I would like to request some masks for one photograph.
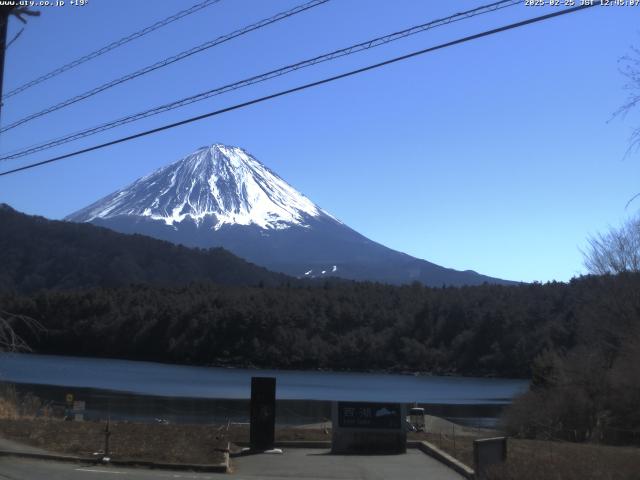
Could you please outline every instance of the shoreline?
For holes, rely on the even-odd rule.
[[[152,423],[159,418],[177,424],[222,422],[228,419],[235,421],[248,421],[250,398],[231,399],[225,398],[185,397],[159,396],[92,388],[67,387],[21,383],[14,383],[13,386],[20,396],[33,395],[41,399],[43,405],[48,405],[59,410],[66,408],[65,397],[67,393],[72,393],[75,400],[84,400],[86,405],[85,418],[93,421],[107,418]],[[420,403],[427,413],[452,420],[468,426],[489,427],[496,425],[506,404],[482,403],[447,404],[439,403]],[[276,404],[276,416],[278,424],[293,426],[318,423],[331,417],[331,400],[282,399],[278,398]]]
[[[272,367],[258,366],[250,363],[244,364],[215,363],[203,364],[184,362],[177,363],[168,361],[104,356],[92,356],[74,355],[70,353],[45,353],[35,351],[26,353],[14,353],[0,352],[0,360],[3,355],[12,356],[43,356],[79,359],[132,362],[175,367],[187,367],[209,369],[240,370],[273,371],[297,373],[311,372],[316,373],[346,374],[381,375],[393,375],[411,377],[441,377],[467,379],[477,379],[513,381],[531,381],[530,377],[514,377],[500,376],[494,373],[478,372],[457,373],[449,370],[435,371],[413,371],[389,369],[373,370],[366,370],[346,369],[334,370],[323,368],[316,368],[294,369],[276,366]]]

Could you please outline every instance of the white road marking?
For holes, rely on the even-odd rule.
[[[168,477],[180,479],[186,478],[187,479],[200,479],[205,478],[204,476],[175,474],[163,474],[158,472],[154,472],[156,477]],[[100,469],[82,468],[76,468],[75,471],[81,471],[95,473],[118,474],[126,474],[131,472],[118,471],[104,470]]]
[[[127,472],[117,471],[112,471],[96,469],[82,468],[77,468],[74,470],[96,473],[119,474],[124,474]]]

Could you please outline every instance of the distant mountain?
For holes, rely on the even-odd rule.
[[[5,204],[0,205],[0,289],[30,291],[46,288],[57,289],[102,286],[120,286],[138,283],[157,285],[183,285],[195,281],[210,281],[215,283],[231,285],[281,285],[293,279],[282,274],[270,272],[264,268],[251,264],[220,248],[205,250],[191,249],[140,235],[125,235],[91,225],[49,220],[20,213]]]
[[[203,147],[184,158],[141,178],[130,185],[68,216],[66,220],[74,222],[88,222],[125,233],[138,233],[192,247],[224,247],[239,256],[269,269],[298,277],[334,276],[358,280],[370,280],[398,284],[418,281],[430,286],[451,285],[472,285],[484,283],[513,283],[469,271],[459,271],[442,267],[388,248],[364,237],[322,209],[241,148],[216,144],[209,147]]]

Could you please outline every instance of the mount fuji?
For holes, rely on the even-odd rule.
[[[256,264],[297,277],[316,277],[331,276],[357,280],[370,280],[396,284],[418,281],[430,286],[453,285],[472,285],[484,283],[513,283],[479,274],[473,271],[459,271],[442,267],[388,248],[361,235],[318,206],[241,148],[219,144],[199,149],[180,160],[139,179],[130,185],[66,217],[67,221],[92,223],[124,233],[137,233],[192,247],[208,248],[220,246]]]

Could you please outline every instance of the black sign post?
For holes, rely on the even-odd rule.
[[[275,377],[252,377],[251,382],[250,430],[250,444],[251,450],[258,451],[272,450],[274,447],[275,425],[275,403],[276,381]]]

